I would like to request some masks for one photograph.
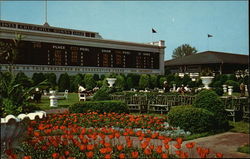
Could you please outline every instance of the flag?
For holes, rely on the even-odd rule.
[[[152,33],[157,33],[156,30],[155,31],[152,27]]]
[[[207,36],[209,37],[207,38],[212,37],[213,37],[213,35],[208,34]]]

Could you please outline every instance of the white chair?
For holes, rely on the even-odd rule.
[[[79,101],[83,100],[86,101],[86,94],[84,93],[78,93],[79,95]]]

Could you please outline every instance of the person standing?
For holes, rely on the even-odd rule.
[[[168,90],[170,89],[168,84],[166,80],[165,82],[164,80],[163,87],[165,93],[170,91]]]
[[[239,96],[244,97],[245,95],[245,86],[243,82],[240,84],[240,89],[241,95]]]

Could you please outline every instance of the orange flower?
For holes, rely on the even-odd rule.
[[[148,145],[149,143],[147,141],[143,141],[145,142],[141,143],[141,146],[144,150]]]
[[[117,148],[120,152],[123,148],[123,145],[117,145]]]
[[[59,153],[53,153],[52,156],[54,158],[58,158],[59,157]]]
[[[86,145],[80,145],[79,147],[81,151],[87,150],[86,149]]]
[[[216,153],[216,158],[223,158],[223,154],[221,153]]]
[[[176,138],[176,140],[178,144],[182,144],[182,140],[183,142],[182,138]]]
[[[150,145],[149,147],[152,151],[154,149],[154,145]]]
[[[86,152],[87,159],[88,158],[93,158],[94,154],[92,151],[88,151],[90,152]]]
[[[118,138],[120,137],[120,133],[115,133],[115,137]]]
[[[94,145],[90,144],[88,145],[87,146],[87,150],[91,151],[92,150],[94,149]]]
[[[190,149],[194,147],[195,143],[194,142],[190,142],[186,144],[186,147]]]
[[[112,145],[110,143],[106,142],[104,144],[105,147],[110,147]]]
[[[181,147],[181,144],[175,144],[174,146],[178,149],[182,148]]]
[[[107,153],[107,149],[105,148],[101,148],[100,150],[99,148],[100,153],[104,154]]]
[[[106,149],[107,153],[108,153],[112,152],[112,148],[111,147],[107,147]]]
[[[39,137],[40,135],[41,134],[37,131],[34,131],[34,136]]]
[[[24,156],[23,159],[32,159],[32,157],[30,156]]]
[[[156,152],[159,154],[163,153],[162,152],[162,146],[157,146]]]
[[[180,156],[182,152],[183,151],[178,150],[174,152],[176,153],[176,155]]]
[[[132,158],[138,158],[139,154],[139,152],[135,151],[131,153]]]
[[[169,156],[165,153],[162,153],[161,157],[163,158],[161,159],[167,159],[168,157]]]
[[[165,149],[169,149],[169,144],[165,144],[164,147],[165,145]]]
[[[153,154],[152,153],[151,149],[147,148],[144,150],[144,154],[149,155]]]
[[[126,154],[122,153],[120,155],[119,153],[119,158],[121,159],[125,159],[125,155]]]
[[[111,154],[107,154],[103,157],[106,159],[111,159]]]
[[[138,138],[141,142],[144,138],[143,136],[139,136]]]

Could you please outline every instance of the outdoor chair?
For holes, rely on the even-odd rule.
[[[84,100],[82,101],[86,101],[86,93],[78,93],[79,95],[79,101]]]
[[[170,109],[170,107],[172,103],[169,101],[168,100],[167,96],[159,95],[158,95],[155,100],[149,103],[148,109],[148,113],[152,113],[150,112],[157,113],[161,113],[159,114],[167,113]]]
[[[231,117],[232,117],[233,121],[234,122],[235,122],[236,116],[236,112],[237,114],[240,110],[241,105],[241,101],[240,98],[230,97],[226,97],[228,98],[222,98],[225,108],[225,111],[229,114],[226,116]]]
[[[146,106],[147,108],[147,97],[145,96],[132,95],[134,96],[130,96],[127,101],[128,107],[130,112],[137,112],[141,113],[142,111],[143,109],[144,111]]]
[[[243,116],[241,117],[245,120],[249,121],[250,117],[250,108],[249,101],[247,100],[250,100],[246,98],[248,97],[241,97],[245,99],[242,101]]]

